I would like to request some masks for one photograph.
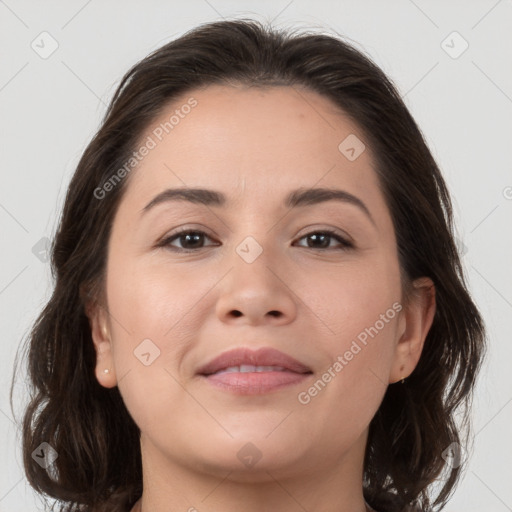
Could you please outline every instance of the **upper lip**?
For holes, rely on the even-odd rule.
[[[234,349],[224,352],[199,368],[197,373],[203,375],[209,375],[230,367],[243,365],[266,366],[277,366],[285,368],[286,370],[298,373],[311,373],[311,369],[305,365],[288,355],[280,351],[270,347],[264,347],[255,351],[247,348],[240,348]]]

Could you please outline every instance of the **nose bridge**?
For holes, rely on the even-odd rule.
[[[296,314],[296,306],[294,296],[290,289],[285,283],[285,277],[280,275],[283,264],[279,259],[279,250],[269,246],[272,236],[265,236],[261,235],[249,235],[236,245],[229,264],[231,269],[223,286],[217,305],[217,314],[224,321],[247,322],[253,324],[269,322],[280,323],[292,321]]]
[[[280,265],[278,254],[279,250],[272,246],[271,236],[267,236],[264,241],[262,236],[257,236],[249,235],[236,245],[235,250],[236,255],[232,257],[233,270],[238,284],[243,284],[254,288],[255,289],[262,288],[270,290],[277,288],[275,281],[275,273]],[[270,272],[272,268],[274,268],[274,272]]]

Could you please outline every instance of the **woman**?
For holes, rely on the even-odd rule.
[[[279,32],[251,20],[208,23],[167,44],[134,66],[124,77],[113,98],[100,129],[83,154],[69,187],[51,258],[56,278],[54,293],[31,332],[28,363],[34,394],[23,420],[24,469],[33,488],[62,502],[61,510],[156,512],[173,510],[224,511],[394,511],[442,509],[457,484],[463,464],[471,395],[486,347],[483,321],[467,290],[454,239],[450,197],[441,174],[416,125],[391,82],[368,58],[343,41],[326,35]]]

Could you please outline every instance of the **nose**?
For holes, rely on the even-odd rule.
[[[264,251],[255,261],[249,263],[235,253],[231,270],[222,282],[220,293],[216,306],[216,314],[222,322],[238,325],[283,325],[294,321],[297,313],[297,304],[298,298],[293,291],[289,272],[282,271],[282,267],[277,264],[275,259],[271,259],[267,256],[268,252]]]

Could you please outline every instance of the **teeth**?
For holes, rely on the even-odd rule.
[[[285,371],[284,367],[274,366],[265,366],[243,365],[238,366],[234,366],[226,368],[217,372],[217,374],[226,373],[235,373],[235,372],[239,373],[260,372],[281,371]]]

